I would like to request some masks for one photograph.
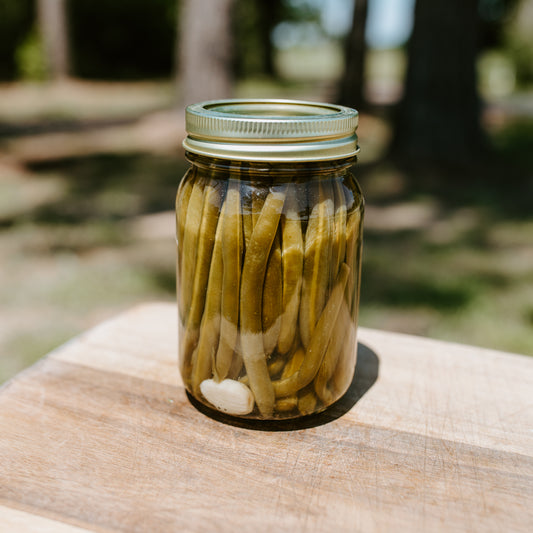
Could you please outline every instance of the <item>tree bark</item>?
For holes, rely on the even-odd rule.
[[[231,28],[231,15],[233,0],[183,0],[179,18],[180,22],[177,56],[178,60],[178,84],[181,89],[181,105],[185,106],[189,104],[206,100],[231,97],[233,93],[232,58],[232,50],[233,44]]]
[[[341,80],[337,100],[340,104],[356,108],[359,110],[366,106],[364,91],[364,76],[366,51],[365,32],[368,2],[367,0],[355,0],[355,4],[354,9],[351,29],[345,44],[345,65],[344,74]]]
[[[476,62],[478,47],[478,0],[416,0],[414,27],[408,50],[408,66],[403,100],[400,104],[395,125],[395,136],[393,144],[393,154],[414,163],[419,162],[471,162],[480,155],[484,147],[484,138],[480,122],[481,105],[477,89]]]
[[[61,80],[67,78],[69,74],[69,52],[67,23],[66,4],[66,0],[38,0],[37,4],[38,14],[38,23],[43,43],[46,65],[50,78],[54,80]]]

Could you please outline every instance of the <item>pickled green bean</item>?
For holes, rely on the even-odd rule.
[[[353,298],[355,278],[358,274],[358,271],[354,267],[356,248],[360,238],[360,230],[361,214],[360,210],[356,210],[350,214],[347,219],[346,232],[346,262],[351,269],[352,273],[346,287],[346,296],[348,304],[352,307],[353,302]]]
[[[240,181],[231,181],[228,187],[224,204],[224,214],[222,223],[223,253],[222,311],[220,329],[220,340],[216,356],[216,379],[220,381],[226,377],[231,366],[232,358],[236,345],[238,332],[240,284],[243,247],[240,189]]]
[[[243,366],[243,362],[241,346],[240,339],[240,334],[238,334],[236,345],[236,349],[235,349],[230,368],[228,372],[228,379],[237,379],[241,373]]]
[[[228,209],[226,204],[222,209],[219,222],[216,229],[215,240],[209,272],[204,312],[202,317],[198,344],[192,355],[191,385],[194,394],[199,395],[202,381],[211,377],[218,343],[221,324],[221,302],[223,283],[223,221],[226,216],[224,212]]]
[[[252,194],[250,191],[250,185],[243,180],[241,187],[241,197],[242,219],[242,229],[244,241],[244,251],[248,248],[251,235],[253,231],[252,207]]]
[[[257,298],[257,287],[263,286],[268,257],[278,226],[285,198],[285,192],[272,191],[268,194],[250,239],[249,247],[245,255],[241,283],[240,311],[241,315],[241,344],[243,360],[257,406],[262,416],[270,417],[273,411],[275,399],[273,386],[269,376],[263,342],[261,315],[262,305],[261,297]]]
[[[303,361],[305,357],[305,353],[302,347],[298,347],[294,352],[290,358],[286,363],[282,373],[281,380],[286,379],[298,372],[302,365]]]
[[[219,216],[221,201],[221,196],[215,184],[211,182],[205,186],[201,221],[198,238],[198,250],[196,256],[196,265],[194,273],[194,280],[192,290],[192,296],[182,348],[185,362],[187,363],[198,340],[199,329],[205,302],[207,284],[211,261],[211,258]]]
[[[331,215],[333,210],[332,199],[328,196],[322,183],[319,183],[319,200],[313,208],[309,219],[305,237],[304,260],[299,322],[301,339],[305,347],[308,347],[317,322],[325,304],[328,288],[330,258],[329,258],[331,231]]]
[[[282,398],[278,398],[275,403],[275,411],[279,413],[285,413],[294,410],[298,405],[298,396],[296,395],[286,397]]]
[[[270,377],[273,378],[279,375],[282,371],[285,365],[286,361],[283,356],[278,355],[277,357],[271,358],[268,362],[268,369]]]
[[[335,393],[328,388],[328,383],[336,370],[343,347],[346,342],[346,332],[349,331],[351,320],[350,311],[344,298],[335,325],[333,333],[320,368],[314,380],[314,389],[317,395],[323,403],[327,405],[333,402],[336,398]]]
[[[282,268],[281,245],[278,230],[273,242],[268,259],[263,288],[262,311],[262,318],[263,340],[265,352],[268,357],[273,352],[278,342],[281,325],[282,303]]]
[[[333,184],[335,204],[334,225],[334,234],[332,252],[332,263],[333,281],[337,275],[340,265],[344,260],[346,249],[346,230],[347,208],[341,181],[338,178]]]
[[[281,376],[281,380],[286,379],[297,373],[301,366],[305,357],[305,353],[302,347],[299,346],[286,363]],[[289,410],[288,406],[292,404],[292,408],[296,407],[298,403],[298,396],[296,393],[276,400],[276,409],[282,409]]]
[[[279,375],[282,371],[286,365],[286,361],[284,357],[279,355],[271,359],[267,363],[267,367],[270,378],[272,379]],[[249,386],[249,379],[247,375],[244,375],[238,380],[245,384]]]
[[[277,397],[287,396],[296,392],[309,384],[315,377],[320,367],[331,336],[341,305],[348,277],[350,273],[350,269],[344,262],[340,268],[335,284],[328,301],[321,314],[306,351],[305,357],[301,366],[298,372],[285,379],[282,379],[273,383],[274,390]]]
[[[277,348],[280,353],[284,354],[289,351],[293,343],[298,327],[298,316],[300,304],[304,251],[303,238],[295,187],[289,185],[284,212],[281,222],[282,232],[282,270],[283,274],[282,295],[282,306],[281,323]]]
[[[181,254],[183,247],[183,241],[185,229],[187,212],[190,198],[193,188],[193,184],[195,180],[196,170],[192,167],[183,178],[180,184],[179,190],[176,199],[176,234],[178,246],[178,253]]]
[[[298,409],[301,415],[306,415],[314,413],[316,408],[317,402],[317,398],[311,385],[308,385],[303,389],[299,392],[298,397],[297,403]]]
[[[180,310],[183,314],[183,320],[186,322],[191,304],[198,243],[199,230],[202,219],[202,213],[204,200],[203,195],[203,191],[205,183],[204,179],[200,178],[195,181],[190,195],[186,213],[180,214],[180,219],[185,218],[182,241],[183,243],[181,253],[182,262],[181,269],[179,293]]]
[[[353,378],[357,357],[356,326],[353,320],[350,320],[347,335],[345,332],[345,342],[343,343],[341,353],[333,375],[330,381],[331,386],[333,390],[333,396],[338,399],[346,392]]]
[[[260,216],[262,208],[265,202],[266,195],[268,194],[268,191],[263,188],[259,186],[258,182],[254,180],[252,183],[253,190],[252,195],[252,229],[255,228]]]
[[[184,236],[188,206],[193,187],[194,176],[197,174],[195,168],[189,170],[182,180],[176,199],[176,228],[177,254],[176,273],[178,281],[180,279],[181,271],[184,258],[183,254]],[[179,316],[183,323],[186,319],[186,311],[183,300],[183,293],[181,285],[178,285],[177,290]]]

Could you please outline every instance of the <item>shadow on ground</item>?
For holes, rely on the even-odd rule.
[[[64,197],[50,204],[41,207],[30,215],[32,220],[39,223],[68,223],[75,224],[91,219],[115,220],[132,216],[173,209],[177,187],[188,165],[186,161],[178,155],[122,154],[111,155],[107,154],[75,158],[30,165],[29,170],[34,174],[58,174],[62,176],[66,185]]]

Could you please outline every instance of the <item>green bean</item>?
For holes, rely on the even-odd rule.
[[[195,167],[192,167],[187,173],[182,180],[176,198],[176,231],[177,251],[176,274],[177,280],[180,280],[181,270],[184,258],[183,255],[183,245],[188,205],[192,191],[196,173]],[[183,324],[186,318],[186,312],[184,304],[182,300],[182,285],[177,286],[178,307],[180,318]]]
[[[268,192],[264,187],[260,187],[257,181],[253,180],[252,183],[253,192],[252,193],[252,228],[255,228],[260,216],[262,208],[264,204],[266,196]]]
[[[298,396],[296,395],[286,397],[282,398],[278,398],[275,403],[275,412],[288,412],[294,410],[298,405]]]
[[[240,181],[234,180],[229,184],[224,205],[224,215],[222,225],[223,245],[223,275],[222,298],[222,312],[220,330],[220,340],[216,356],[216,379],[220,381],[226,377],[230,368],[236,344],[238,332],[240,282],[243,245],[240,192]]]
[[[277,376],[281,373],[284,368],[286,364],[286,359],[282,356],[278,355],[278,356],[270,359],[267,363],[267,367],[269,375],[271,379]],[[247,375],[244,375],[238,380],[245,384],[249,386],[249,379]]]
[[[241,188],[242,206],[242,221],[244,241],[244,245],[245,251],[248,247],[253,230],[252,205],[252,197],[248,190],[248,185],[243,184]]]
[[[298,372],[302,365],[303,361],[305,357],[305,352],[300,345],[294,352],[290,358],[285,365],[282,374],[281,379],[286,379]]]
[[[242,217],[244,241],[244,246],[245,250],[248,248],[253,229],[258,219],[262,207],[264,203],[265,195],[265,191],[259,189],[259,184],[257,180],[253,179],[247,184],[243,185],[241,190],[242,202]]]
[[[346,229],[347,209],[344,192],[342,188],[343,186],[340,180],[336,179],[333,184],[335,203],[334,225],[333,223],[334,232],[332,252],[332,262],[333,266],[332,271],[333,275],[332,280],[333,281],[337,275],[341,263],[344,259],[346,250]]]
[[[359,264],[357,269],[354,266],[356,259],[357,245],[360,239],[360,230],[361,214],[360,210],[355,210],[348,216],[346,230],[346,262],[352,271],[352,275],[348,281],[346,289],[346,297],[348,304],[352,307],[354,298],[353,298],[355,278],[359,275]]]
[[[277,350],[284,355],[290,350],[297,332],[298,315],[300,304],[300,297],[302,282],[303,260],[304,255],[302,230],[298,210],[295,186],[290,186],[287,193],[286,203],[281,221],[282,233],[282,270],[283,274],[282,295],[282,316]]]
[[[227,205],[225,204],[222,209],[219,222],[216,229],[215,240],[209,272],[204,312],[202,317],[198,344],[193,353],[192,360],[191,386],[194,394],[199,395],[201,382],[211,377],[217,348],[221,323],[221,301],[223,282],[223,250],[224,246],[223,223],[226,216]]]
[[[301,415],[306,415],[314,413],[316,409],[317,398],[311,385],[309,385],[299,392],[297,401],[298,409]]]
[[[362,234],[363,230],[362,225],[362,218],[363,214],[361,209],[359,224],[354,263],[353,289],[352,312],[352,319],[355,324],[357,324],[357,318],[359,307],[360,287],[361,271],[362,263],[361,259],[362,251]]]
[[[305,357],[301,366],[298,372],[285,379],[273,382],[273,385],[276,396],[280,397],[292,394],[306,386],[314,379],[320,367],[331,336],[332,331],[340,309],[348,277],[350,273],[350,269],[344,262],[340,268],[334,287],[318,321],[306,351]]]
[[[195,180],[196,172],[195,166],[187,171],[180,184],[176,198],[176,234],[178,246],[178,252],[181,254],[185,229],[186,219],[189,202],[193,188],[193,184]]]
[[[362,205],[347,216],[346,238],[346,263],[350,265],[352,270],[348,280],[345,292],[345,299],[347,308],[344,312],[346,325],[345,332],[345,341],[342,346],[338,361],[327,390],[332,389],[331,394],[336,398],[342,396],[348,388],[353,377],[357,355],[356,330],[359,290],[357,285],[360,275],[361,263],[360,259],[361,245]]]
[[[314,389],[317,395],[325,405],[328,405],[337,399],[332,391],[328,388],[328,382],[331,378],[336,370],[343,347],[347,340],[346,335],[351,325],[351,320],[350,311],[345,300],[343,299],[337,320],[335,324],[333,333],[320,368],[314,380]]]
[[[333,208],[333,203],[322,183],[319,183],[319,200],[313,208],[309,219],[305,239],[305,245],[302,289],[300,307],[300,334],[304,347],[308,346],[319,316],[323,309],[327,297],[329,274],[329,256],[331,224],[331,219]]]
[[[357,357],[356,324],[350,319],[347,335],[345,332],[345,342],[343,343],[341,352],[337,366],[330,382],[333,389],[333,396],[338,399],[346,392],[353,378]]]
[[[192,292],[192,296],[182,348],[185,362],[189,360],[193,350],[198,340],[199,329],[205,302],[207,284],[210,266],[221,202],[221,196],[216,186],[216,182],[209,182],[205,187],[201,222],[198,239],[198,247]]]
[[[334,191],[332,182],[330,179],[321,181],[320,185],[321,191],[321,195],[326,201],[326,207],[327,209],[325,215],[326,231],[328,238],[325,244],[325,254],[327,258],[327,273],[328,273],[326,289],[326,300],[333,287],[338,272],[339,265],[335,264],[334,250],[336,237],[335,210]]]
[[[269,356],[274,350],[278,342],[279,334],[281,326],[282,300],[282,269],[281,246],[279,232],[277,230],[270,252],[268,260],[263,288],[262,313],[263,342],[266,355]]]
[[[204,178],[198,178],[194,182],[187,206],[187,210],[183,217],[180,214],[180,220],[184,218],[183,243],[180,256],[182,260],[179,293],[180,310],[183,314],[183,319],[186,323],[191,302],[198,244],[199,230],[202,221],[203,193],[205,182]]]
[[[286,379],[297,373],[300,368],[305,357],[305,353],[302,347],[300,345],[292,354],[288,361],[286,363],[281,376],[281,380]],[[292,408],[296,407],[298,403],[298,397],[296,393],[290,395],[276,400],[276,410],[290,410],[287,405],[292,405]]]
[[[227,379],[237,379],[241,373],[243,366],[242,349],[241,351],[240,333],[237,337],[236,345],[231,364],[228,374]]]
[[[335,370],[345,338],[345,333],[349,325],[350,315],[349,310],[343,301],[331,340],[329,344],[321,366],[314,381],[314,385],[315,391],[324,404],[331,404],[335,399],[327,385]],[[337,178],[333,184],[335,203],[334,228],[334,235],[332,251],[332,256],[333,270],[336,276],[340,265],[346,254],[346,230],[347,208],[342,182]]]
[[[272,378],[279,375],[282,371],[285,366],[286,361],[284,357],[280,355],[271,358],[267,365],[270,377]]]
[[[361,247],[363,206],[361,206],[348,215],[346,235],[346,262],[352,265],[353,272],[348,281],[346,289],[346,299],[349,309],[351,309],[347,340],[343,345],[337,366],[330,382],[336,397],[339,397],[347,391],[353,377],[357,356],[356,329],[359,292],[358,281],[360,277],[361,262],[360,259]]]
[[[257,296],[257,288],[263,286],[268,256],[276,233],[284,203],[285,193],[272,191],[268,194],[250,240],[249,247],[246,251],[242,273],[240,309],[241,315],[241,344],[244,363],[250,382],[250,386],[260,413],[265,417],[270,417],[273,411],[275,398],[272,383],[269,376],[263,342],[261,317],[262,303],[261,298]]]

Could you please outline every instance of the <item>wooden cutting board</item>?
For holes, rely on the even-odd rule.
[[[0,388],[0,531],[170,531],[227,532],[318,531],[533,531],[533,358],[360,328],[357,375],[347,395],[327,412],[295,423],[233,425],[200,412],[186,396],[177,369],[176,307],[170,304],[146,304],[108,321],[63,346]]]

